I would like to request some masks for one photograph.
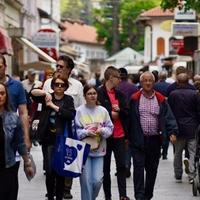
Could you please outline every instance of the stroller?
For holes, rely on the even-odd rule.
[[[194,171],[195,174],[192,187],[193,191],[193,196],[197,196],[198,192],[200,193],[200,125],[199,125],[196,132],[196,151],[195,158],[194,162],[195,172]]]

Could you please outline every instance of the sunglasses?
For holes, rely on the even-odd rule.
[[[56,67],[57,68],[63,69],[65,67],[63,65],[57,64]]]
[[[66,87],[66,84],[64,83],[54,83],[55,88],[56,87],[57,87],[61,88],[59,87],[64,88]]]

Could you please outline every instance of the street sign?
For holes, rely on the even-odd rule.
[[[195,21],[196,19],[196,13],[195,11],[191,9],[187,10],[186,11],[184,7],[180,10],[177,8],[175,8],[175,12],[174,19],[177,21]]]
[[[40,29],[34,36],[32,42],[38,47],[50,56],[56,60],[57,60],[58,54],[59,39],[59,35],[55,30],[46,28],[47,29]]]
[[[182,37],[191,36],[199,36],[200,34],[200,28],[199,23],[183,22],[176,22],[172,23],[172,35],[175,36],[184,36]]]
[[[39,31],[41,32],[37,32],[34,36],[32,41],[37,47],[42,48],[55,48],[57,44],[57,33],[55,32],[47,32]]]

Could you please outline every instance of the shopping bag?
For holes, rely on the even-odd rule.
[[[94,151],[98,149],[100,145],[101,139],[102,138],[98,135],[99,136],[91,136],[85,137],[82,141],[90,145],[91,152],[92,151]]]
[[[37,110],[34,114],[32,120],[30,124],[30,130],[29,128],[30,135],[30,139],[33,141],[38,141],[38,142],[42,141],[43,137],[48,125],[49,116],[50,112],[50,110]]]
[[[55,148],[52,161],[52,167],[60,176],[71,177],[75,178],[80,176],[82,172],[83,168],[84,165],[86,161],[90,151],[90,145],[86,144],[85,142],[79,141],[79,140],[66,137],[66,134],[62,135],[57,136]]]

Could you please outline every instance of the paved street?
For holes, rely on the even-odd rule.
[[[191,200],[200,199],[200,197],[192,197],[192,185],[188,184],[188,180],[185,174],[184,174],[182,183],[175,183],[173,176],[173,170],[172,166],[173,164],[172,147],[170,147],[169,156],[168,160],[161,160],[159,168],[158,178],[157,178],[153,200]],[[41,151],[39,147],[34,147],[32,151],[33,156],[35,161],[37,165],[37,174],[34,179],[30,182],[27,181],[22,168],[20,170],[20,176],[19,174],[20,183],[19,200],[44,200],[46,191],[45,186],[45,181],[44,183],[45,177],[42,171],[42,160]],[[112,186],[113,200],[118,200],[118,196],[117,185],[116,177],[114,175],[115,169],[114,159],[112,162]],[[73,200],[80,200],[80,195],[79,180],[75,179],[74,181],[72,193],[74,197]],[[134,195],[133,188],[132,177],[127,180],[127,187],[128,195],[131,200],[134,200]],[[103,192],[101,191],[99,196],[96,200],[104,200],[103,196]]]

